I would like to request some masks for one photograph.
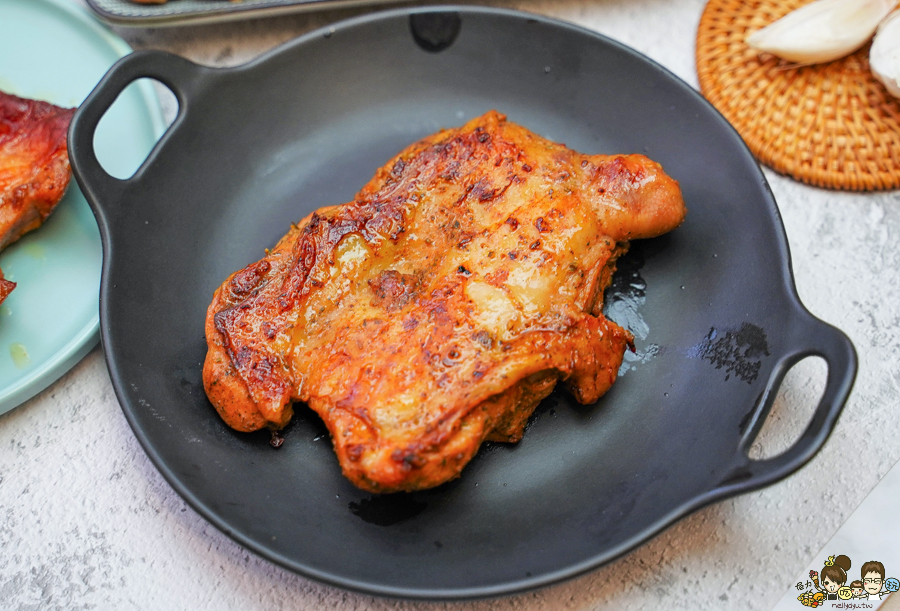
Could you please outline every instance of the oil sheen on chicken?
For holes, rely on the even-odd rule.
[[[238,431],[285,427],[292,415],[292,402],[302,401],[320,415],[329,429],[343,473],[358,487],[377,493],[431,488],[458,476],[484,440],[518,442],[531,412],[561,380],[580,403],[594,403],[613,383],[631,336],[602,315],[602,293],[630,239],[655,237],[680,225],[686,212],[678,184],[654,162],[640,155],[583,155],[540,137],[492,111],[457,129],[444,130],[408,147],[382,167],[352,202],[319,210],[295,225],[264,258],[231,275],[215,293],[205,323],[209,348],[202,376],[209,399],[226,423]]]

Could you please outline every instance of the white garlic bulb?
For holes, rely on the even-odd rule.
[[[873,75],[881,81],[892,95],[900,98],[900,10],[893,13],[880,24],[874,40],[870,50],[869,62]]]
[[[832,61],[855,51],[868,41],[880,23],[897,5],[897,0],[817,0],[792,12],[762,29],[753,33],[746,38],[748,45],[758,50],[768,52],[790,61],[806,64]]]

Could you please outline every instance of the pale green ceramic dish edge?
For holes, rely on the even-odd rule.
[[[46,359],[27,374],[0,390],[0,415],[13,409],[38,394],[66,373],[97,345],[100,337],[99,304],[99,284],[96,288],[98,295],[98,306],[94,314],[83,327],[58,349],[52,357]],[[62,11],[71,19],[88,28],[96,37],[95,44],[105,44],[119,57],[124,57],[133,51],[127,43],[106,28],[85,10],[65,0],[33,0],[34,4],[41,3],[53,6]],[[140,94],[148,113],[147,118],[157,138],[165,131],[165,125],[157,97],[150,83],[137,83]],[[73,179],[69,189],[78,188]]]

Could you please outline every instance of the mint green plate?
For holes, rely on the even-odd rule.
[[[80,360],[99,341],[99,294],[102,254],[99,232],[90,208],[73,178],[67,192],[48,222],[0,253],[0,265],[7,279],[19,284],[0,308],[0,415],[42,391]],[[130,47],[79,7],[66,0],[0,0],[0,89],[18,96],[45,100],[69,108],[80,104],[115,61],[131,52]],[[152,86],[144,81],[125,91],[101,123],[95,142],[98,157],[111,174],[121,177],[132,175],[164,130],[162,114]]]

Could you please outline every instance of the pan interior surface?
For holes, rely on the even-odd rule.
[[[423,46],[406,10],[362,18],[308,35],[243,68],[203,72],[183,115],[125,194],[128,206],[104,227],[108,259],[102,299],[104,342],[116,390],[137,437],[170,483],[206,518],[248,548],[299,573],[343,587],[399,597],[450,599],[505,594],[552,583],[595,567],[622,554],[711,497],[742,459],[739,448],[779,353],[786,349],[784,330],[804,311],[794,295],[781,221],[758,167],[730,126],[689,87],[658,66],[618,44],[576,28],[518,13],[480,9],[457,9],[458,31],[451,37],[437,33]],[[381,165],[410,143],[445,127],[454,127],[493,108],[536,133],[586,153],[644,153],[680,182],[689,210],[686,223],[668,236],[633,245],[616,289],[606,297],[617,305],[609,315],[635,332],[637,349],[611,391],[595,405],[581,406],[560,389],[539,406],[522,441],[516,445],[486,444],[458,480],[424,492],[379,496],[358,491],[342,477],[325,428],[313,412],[299,405],[279,450],[271,449],[266,433],[236,434],[221,422],[202,390],[201,369],[206,350],[202,324],[213,291],[230,273],[259,258],[296,222],[318,207],[349,201]],[[721,364],[714,351],[722,338],[746,363]]]

